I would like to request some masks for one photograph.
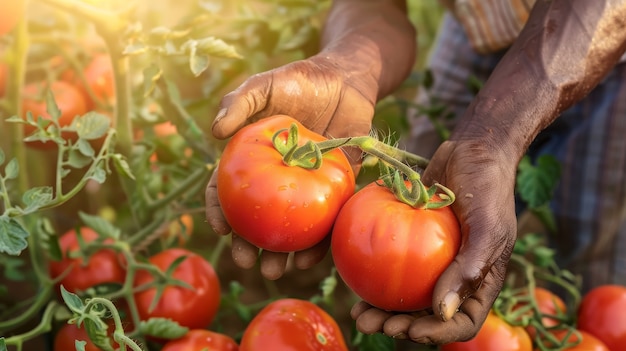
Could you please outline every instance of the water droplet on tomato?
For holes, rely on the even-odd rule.
[[[240,188],[243,189],[245,189],[251,186],[250,185],[249,183],[243,183],[245,184],[241,184]]]
[[[280,191],[283,191],[288,189],[288,186],[286,185],[282,185],[278,187],[279,192]]]

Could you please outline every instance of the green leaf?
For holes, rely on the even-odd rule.
[[[41,187],[36,187],[29,189],[23,194],[22,199],[23,202],[26,207],[24,210],[24,214],[30,213],[34,212],[50,203],[53,199],[53,188],[49,186],[43,186]]]
[[[190,55],[189,62],[192,73],[197,77],[201,75],[209,66],[210,60],[208,55],[198,55],[194,49]]]
[[[105,182],[106,178],[106,171],[101,167],[97,167],[99,168],[95,168],[91,175],[90,174],[89,178],[94,180],[100,184],[102,184]]]
[[[182,49],[189,53],[192,49],[196,50],[198,54],[214,56],[226,58],[236,58],[238,59],[243,57],[236,51],[234,46],[228,44],[221,39],[213,37],[208,37],[200,39],[194,40],[190,40],[186,42],[182,45]]]
[[[119,239],[121,235],[121,230],[113,225],[108,221],[101,217],[88,214],[83,212],[79,212],[79,216],[83,223],[87,226],[91,228],[103,237],[108,238]]]
[[[86,341],[80,340],[75,340],[75,347],[76,351],[86,351],[85,349]]]
[[[88,140],[93,140],[98,139],[104,136],[107,132],[111,126],[111,122],[110,118],[100,113],[92,111],[86,114],[80,118],[75,118],[73,121],[73,125],[80,138]]]
[[[81,169],[85,167],[90,164],[94,159],[85,155],[78,149],[71,149],[68,153],[68,157],[67,164],[71,167],[77,169]],[[89,143],[85,141],[86,144],[89,145]],[[84,139],[79,139],[82,140]]]
[[[65,289],[63,285],[61,285],[60,288],[62,298],[65,303],[69,309],[73,312],[78,314],[82,314],[85,306],[82,300],[75,294]]]
[[[6,166],[5,169],[5,178],[8,179],[16,179],[19,173],[19,164],[16,158],[12,158]]]
[[[46,101],[46,110],[50,117],[51,116],[53,120],[58,121],[61,115],[61,112],[55,100],[54,95],[51,90],[47,90]]]
[[[13,257],[4,255],[0,257],[0,266],[4,266],[3,272],[3,276],[8,279],[14,281],[23,281],[26,277],[24,273],[20,271],[20,267],[23,267],[25,263],[21,258]]]
[[[357,346],[357,351],[395,351],[395,340],[383,334],[379,333],[367,335],[354,330],[353,345]]]
[[[0,253],[4,252],[10,255],[18,255],[28,246],[27,241],[29,234],[23,226],[14,218],[10,218],[6,216],[0,216]]]
[[[140,333],[160,338],[161,339],[175,339],[179,338],[183,336],[187,333],[189,329],[180,325],[176,322],[170,319],[162,318],[151,318],[146,321],[142,321],[139,327]]]
[[[101,350],[106,351],[115,351],[111,344],[111,342],[107,334],[106,329],[102,327],[102,323],[98,323],[92,319],[89,318],[84,320],[84,327],[88,335],[90,340]]]
[[[90,158],[95,156],[95,152],[93,148],[89,142],[87,140],[83,139],[79,139],[76,145],[81,154]]]
[[[122,154],[115,154],[111,156],[113,160],[117,170],[127,177],[134,180],[136,178],[135,177],[128,163]]]
[[[531,209],[540,207],[550,201],[555,187],[560,177],[560,165],[557,159],[549,155],[542,155],[537,160],[537,165],[535,166],[530,162],[530,158],[526,156],[521,160],[518,166],[518,172],[516,182],[516,189],[520,197]]]
[[[4,337],[0,337],[0,351],[7,351],[7,349]]]

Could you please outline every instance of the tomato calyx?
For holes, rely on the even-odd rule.
[[[312,141],[308,141],[304,145],[298,146],[298,128],[296,124],[291,124],[289,129],[282,129],[276,132],[272,137],[272,142],[277,151],[282,155],[284,164],[291,166],[296,166],[308,169],[318,169],[322,166],[323,154],[342,145],[335,143],[329,147],[323,149],[316,143]],[[278,137],[287,132],[286,138],[284,142]],[[344,145],[345,141],[341,140]]]

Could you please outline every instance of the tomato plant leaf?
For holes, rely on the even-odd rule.
[[[29,233],[16,219],[6,216],[0,216],[0,253],[4,252],[5,253],[16,256],[20,254],[27,246],[27,240]]]
[[[98,216],[91,215],[84,212],[79,212],[79,216],[85,225],[91,228],[103,237],[108,238],[119,239],[121,235],[121,230],[102,217]]]
[[[62,298],[65,303],[70,310],[75,313],[79,314],[83,313],[85,306],[83,302],[78,295],[71,292],[67,291],[63,285],[61,285],[60,288]]]
[[[383,334],[378,333],[369,335],[361,333],[353,329],[354,334],[352,344],[356,346],[358,351],[391,351],[395,350],[395,340]]]
[[[209,66],[210,60],[208,55],[204,55],[198,54],[194,49],[190,54],[189,60],[190,68],[193,74],[197,77],[201,75]]]
[[[113,160],[117,170],[122,174],[127,177],[134,180],[136,178],[135,177],[128,163],[124,157],[120,154],[115,154],[111,157]]]
[[[0,337],[0,351],[7,351],[6,345],[4,337]]]
[[[53,120],[57,123],[61,115],[61,112],[55,100],[55,99],[54,95],[51,90],[48,90],[46,97],[46,112],[51,116]]]
[[[86,341],[80,340],[75,340],[75,347],[76,351],[85,351]]]
[[[553,191],[560,177],[560,165],[557,159],[550,155],[542,155],[537,160],[535,166],[531,162],[530,157],[526,156],[520,161],[518,168],[518,172],[516,180],[516,189],[521,199],[531,208],[536,208],[546,203],[551,199]]]
[[[234,46],[231,45],[220,39],[213,37],[208,37],[197,40],[194,40],[198,53],[206,55],[216,56],[226,58],[234,58],[238,59],[243,57],[236,51]],[[183,48],[185,45],[183,43]]]
[[[68,153],[68,157],[67,164],[72,167],[76,169],[80,169],[88,165],[92,162],[92,158],[85,155],[78,149],[71,149]],[[89,145],[89,143],[85,141],[86,144]],[[81,143],[79,139],[79,144]]]
[[[143,78],[144,96],[149,96],[154,90],[156,86],[156,82],[160,79],[163,73],[160,67],[155,64],[151,64],[150,66],[146,67],[143,71]]]
[[[189,330],[189,328],[180,325],[176,322],[170,319],[164,318],[151,318],[146,321],[142,321],[140,324],[139,329],[141,333],[152,336],[164,339],[176,339],[181,337],[185,335]]]
[[[12,158],[6,166],[5,169],[5,179],[16,179],[19,173],[19,164],[16,158]]]
[[[100,113],[95,112],[91,111],[79,118],[74,118],[73,122],[73,126],[78,134],[80,138],[88,140],[94,140],[103,137],[107,132],[111,126],[111,122],[110,118]]]
[[[95,151],[91,145],[87,140],[81,138],[81,139],[78,140],[76,145],[81,154],[90,158],[94,156],[95,155]]]
[[[106,328],[102,328],[102,324],[100,319],[96,317],[97,319],[95,320],[88,318],[84,320],[84,327],[88,335],[90,340],[100,349],[104,351],[114,351],[109,338],[107,335]]]
[[[26,207],[23,211],[24,214],[32,213],[43,207],[48,204],[53,200],[53,191],[52,187],[48,186],[43,186],[39,187],[36,187],[29,189],[23,194],[22,199],[23,202]]]

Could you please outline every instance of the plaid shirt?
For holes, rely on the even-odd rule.
[[[551,244],[557,249],[560,266],[582,275],[584,291],[596,285],[611,283],[626,285],[626,136],[626,63],[620,63],[610,73],[586,98],[566,111],[550,126],[538,136],[529,150],[529,154],[534,157],[544,154],[554,155],[561,163],[562,175],[551,205],[557,221],[558,234],[549,237]],[[461,116],[474,97],[467,84],[471,74],[482,81],[486,81],[503,53],[481,54],[476,52],[461,24],[448,12],[443,19],[441,30],[430,58],[429,67],[433,74],[435,84],[428,91],[420,90],[418,97],[418,105],[428,106],[435,101],[444,105],[456,116]],[[416,114],[410,118],[411,128],[410,136],[402,141],[406,149],[429,158],[441,142],[430,121],[424,116]],[[453,128],[455,119],[447,121],[447,128]]]

